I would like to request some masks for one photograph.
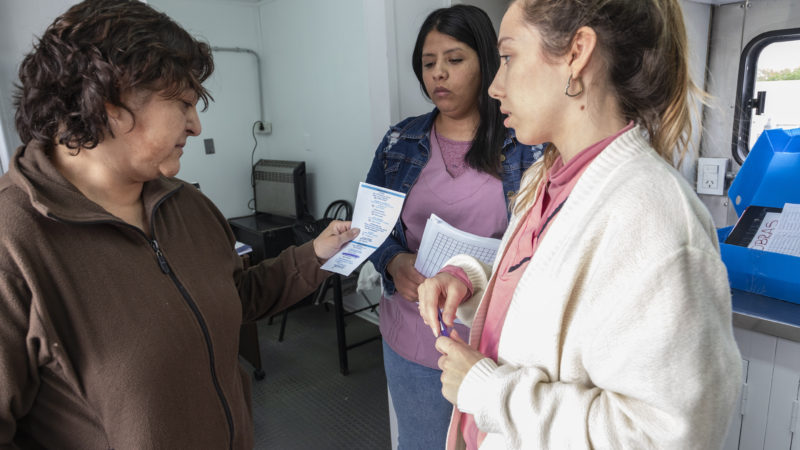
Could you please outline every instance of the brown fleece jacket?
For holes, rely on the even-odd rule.
[[[237,354],[240,323],[276,313],[311,292],[326,277],[309,243],[246,270],[233,249],[234,237],[223,215],[194,187],[178,180],[162,178],[146,183],[142,194],[146,209],[150,213],[153,239],[90,201],[58,173],[39,144],[19,149],[9,172],[0,179],[0,418],[0,447],[87,449],[205,448],[253,448],[249,375],[240,368]]]

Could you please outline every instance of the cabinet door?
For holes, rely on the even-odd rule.
[[[798,386],[798,393],[797,398],[793,405],[791,424],[792,438],[792,445],[791,450],[800,450],[800,386]]]
[[[739,449],[739,442],[744,411],[744,405],[743,398],[748,388],[748,377],[749,361],[746,359],[742,359],[742,386],[738,400],[734,407],[733,413],[729,423],[728,430],[725,441],[722,448],[724,450],[735,450]]]
[[[773,449],[800,450],[800,429],[798,429],[798,394],[800,390],[800,343],[778,338],[775,356],[775,364],[773,376],[764,448]]]
[[[765,436],[767,425],[767,415],[769,410],[770,390],[772,379],[777,338],[759,333],[734,327],[734,334],[742,356],[745,372],[744,383],[742,387],[740,409],[734,412],[734,417],[729,428],[724,449],[733,449],[752,450],[770,448],[765,446]],[[737,422],[736,414],[740,414],[741,427],[737,430],[735,426]]]

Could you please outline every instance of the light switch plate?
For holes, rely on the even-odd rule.
[[[724,195],[726,176],[730,160],[727,158],[706,158],[702,157],[698,159],[697,170],[697,183],[696,190],[698,194],[720,195]]]
[[[210,155],[210,154],[214,154],[215,152],[214,142],[212,138],[207,138],[209,139],[204,139],[204,142],[205,154]]]

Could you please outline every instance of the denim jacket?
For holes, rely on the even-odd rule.
[[[367,175],[366,182],[371,184],[406,193],[410,191],[430,157],[430,133],[437,111],[436,107],[432,112],[420,116],[407,118],[389,129],[376,150],[372,165]],[[519,143],[514,136],[513,130],[509,130],[503,144],[502,157],[502,182],[507,208],[511,198],[518,190],[523,172],[543,155],[543,146],[531,146]],[[386,269],[388,264],[398,253],[409,252],[401,219],[398,220],[392,233],[385,241],[369,258],[378,272],[382,275],[384,295],[392,295],[396,289]]]

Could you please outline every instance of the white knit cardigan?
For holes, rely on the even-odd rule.
[[[497,363],[485,357],[469,371],[460,388],[448,439],[448,448],[464,447],[458,424],[461,411],[473,414],[479,428],[488,433],[481,449],[539,448],[544,449],[602,448],[615,449],[669,448],[674,449],[712,449],[721,447],[741,382],[741,358],[732,333],[730,291],[711,216],[681,175],[651,148],[640,127],[634,127],[611,143],[586,169],[543,239],[514,291],[499,343]],[[476,349],[489,305],[481,299],[494,283],[488,267],[467,256],[457,256],[448,262],[464,269],[474,285],[474,295],[458,309],[458,317],[471,326],[470,344]],[[522,216],[514,215],[501,243],[502,254]]]

